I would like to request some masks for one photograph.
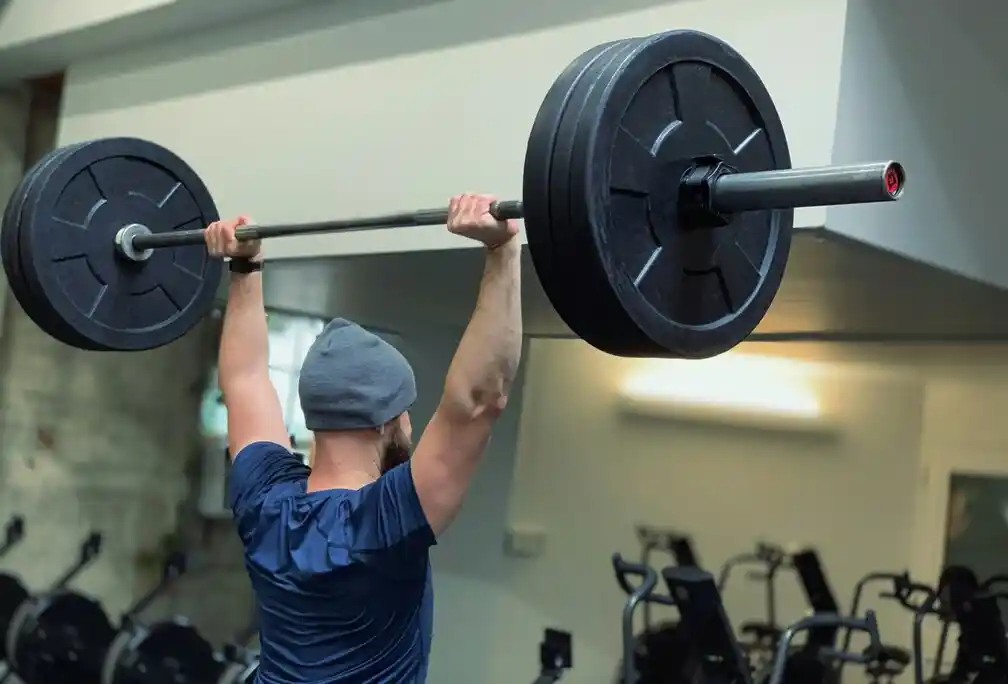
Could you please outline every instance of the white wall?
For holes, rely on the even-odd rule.
[[[537,108],[556,75],[577,55],[600,42],[686,26],[721,35],[753,63],[777,100],[796,165],[828,164],[835,125],[845,0],[751,2],[747,0],[634,1],[622,3],[619,15],[603,0],[543,4],[534,0],[431,0],[406,11],[398,0],[373,0],[367,3],[325,3],[256,23],[205,34],[182,35],[173,42],[75,65],[68,72],[60,139],[63,143],[100,136],[133,135],[153,139],[175,150],[203,175],[223,213],[249,212],[261,222],[313,220],[443,204],[452,193],[482,188],[508,198],[520,194],[524,147]],[[384,231],[270,242],[271,256],[399,251],[464,245],[438,228],[391,233]],[[800,225],[822,226],[825,212],[812,210],[799,216]]]
[[[1001,28],[1008,17],[1004,3],[989,0],[949,3],[938,0],[851,0],[848,4],[834,162],[843,163],[874,158],[897,158],[909,169],[906,195],[897,206],[881,211],[871,207],[830,209],[826,227],[902,254],[1002,286],[1008,286],[1008,272],[1003,267],[1003,255],[1008,253],[1008,235],[1000,220],[1004,192],[1001,147],[1008,90],[1002,75],[1006,52]]]

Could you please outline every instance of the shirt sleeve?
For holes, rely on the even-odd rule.
[[[375,482],[360,490],[357,504],[351,514],[353,524],[356,550],[362,552],[388,550],[426,551],[437,542],[421,506],[413,481],[409,460],[394,467]]]
[[[298,456],[285,447],[271,442],[255,442],[244,447],[235,457],[231,466],[228,481],[228,500],[236,519],[240,519],[248,512],[258,507],[269,490],[275,485],[305,479],[311,471]]]

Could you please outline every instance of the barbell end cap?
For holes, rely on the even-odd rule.
[[[891,201],[895,201],[900,199],[904,192],[906,180],[906,174],[903,165],[895,161],[889,161],[884,168],[882,178],[886,193]]]
[[[142,250],[135,249],[133,242],[136,236],[141,235],[148,235],[153,232],[141,224],[133,223],[120,228],[117,232],[114,240],[117,253],[122,257],[130,261],[139,263],[148,260],[153,255],[154,250],[150,248]]]

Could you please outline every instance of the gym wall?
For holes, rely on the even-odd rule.
[[[598,43],[680,27],[704,30],[726,39],[756,67],[777,101],[796,164],[829,164],[836,117],[845,0],[751,2],[747,0],[632,0],[615,4],[601,0],[558,2],[475,0],[370,0],[357,2],[317,3],[258,22],[203,34],[181,35],[173,41],[74,65],[69,69],[60,137],[62,143],[109,135],[136,135],[158,141],[184,157],[206,181],[223,213],[248,212],[260,222],[313,220],[443,204],[450,194],[482,188],[508,198],[519,196],[525,144],[536,111],[553,80],[573,58]],[[456,247],[468,244],[435,227],[402,232],[380,231],[271,241],[270,256],[345,254]],[[822,226],[824,210],[799,211],[798,225]]]
[[[1003,113],[1008,106],[1008,89],[1003,76],[1008,50],[999,28],[1008,22],[1008,5],[994,0],[951,3],[940,0],[848,0],[833,161],[840,164],[868,158],[893,157],[903,162],[908,170],[907,197],[891,210],[877,211],[869,207],[833,207],[828,210],[826,227],[871,244],[994,284],[1008,287],[1008,275],[1002,260],[1008,252],[1008,234],[993,217],[1000,216],[1004,193],[1002,147],[991,142],[1003,138]]]

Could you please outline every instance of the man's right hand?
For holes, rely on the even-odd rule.
[[[211,256],[249,259],[254,259],[259,256],[261,247],[261,240],[238,241],[235,234],[239,227],[253,224],[248,216],[240,216],[235,219],[216,221],[205,229],[204,236],[208,251]]]

